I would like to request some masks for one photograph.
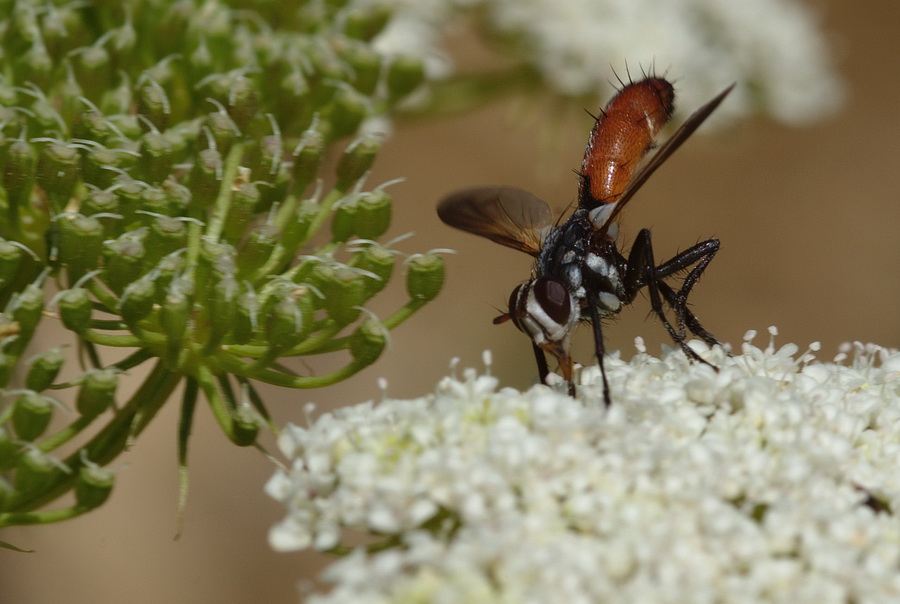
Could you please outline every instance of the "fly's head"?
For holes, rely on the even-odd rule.
[[[561,280],[553,277],[542,276],[533,279],[516,287],[510,295],[508,313],[500,316],[493,322],[498,323],[511,319],[517,328],[529,336],[537,347],[555,357],[558,361],[564,379],[571,382],[573,375],[573,363],[569,354],[569,335],[580,318],[580,307]]]

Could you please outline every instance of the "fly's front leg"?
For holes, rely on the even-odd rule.
[[[606,407],[609,408],[611,404],[611,399],[609,385],[605,369],[604,356],[605,358],[605,347],[603,339],[601,321],[598,305],[596,300],[590,300],[589,307],[594,338],[595,350],[601,372],[603,386],[604,402]]]
[[[549,374],[549,370],[545,355],[543,350],[532,341],[533,349],[539,373],[540,384],[546,384],[546,379]]]

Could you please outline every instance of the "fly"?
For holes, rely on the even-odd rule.
[[[733,84],[692,114],[641,168],[639,163],[674,110],[674,88],[665,78],[651,77],[624,86],[596,119],[587,144],[579,177],[578,207],[564,223],[554,222],[549,205],[526,191],[510,187],[484,187],[458,191],[439,202],[437,213],[444,223],[536,257],[532,278],[512,291],[507,312],[493,320],[495,324],[510,320],[531,338],[541,380],[545,382],[549,371],[545,353],[555,358],[574,395],[574,364],[569,352],[571,331],[580,322],[591,323],[595,349],[601,371],[606,407],[612,403],[605,368],[602,320],[632,303],[640,290],[646,286],[652,310],[674,341],[690,359],[706,363],[686,344],[688,331],[712,345],[719,343],[700,323],[687,304],[688,295],[719,249],[719,239],[707,239],[656,265],[649,228],[640,230],[626,257],[617,246],[617,221],[624,207],[645,182],[709,116],[732,90]],[[688,271],[677,290],[665,280],[683,271]],[[666,316],[666,305],[675,316],[674,326]]]

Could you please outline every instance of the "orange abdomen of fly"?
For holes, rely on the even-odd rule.
[[[672,85],[663,78],[651,77],[624,87],[610,102],[597,120],[592,130],[583,160],[579,198],[581,207],[591,208],[616,202],[635,173],[642,158],[650,148],[657,133],[670,118],[674,108],[673,102],[674,92]]]

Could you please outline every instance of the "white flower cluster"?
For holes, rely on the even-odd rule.
[[[813,11],[797,0],[745,0],[726,2],[719,0],[399,0],[400,11],[375,45],[386,53],[405,52],[424,57],[431,77],[446,77],[453,68],[443,47],[442,29],[466,8],[485,20],[481,29],[502,46],[534,67],[548,85],[560,95],[605,99],[611,96],[615,70],[624,80],[627,66],[635,76],[642,69],[671,70],[670,76],[687,82],[679,92],[680,104],[686,111],[700,106],[734,81],[739,84],[728,103],[717,112],[716,120],[744,116],[757,110],[789,124],[806,124],[834,111],[843,99],[842,84],[832,68],[829,49]],[[366,4],[378,0],[356,0]]]
[[[522,393],[497,386],[497,379],[467,371],[463,379],[445,378],[431,397],[357,405],[321,416],[307,428],[287,426],[278,443],[293,467],[276,473],[267,486],[268,493],[286,506],[289,515],[270,532],[271,544],[278,550],[339,547],[343,529],[358,529],[395,548],[356,551],[332,565],[324,577],[334,585],[331,593],[310,598],[317,604],[402,602],[471,603],[711,602],[870,603],[900,600],[900,352],[856,344],[830,363],[813,360],[812,349],[797,357],[797,346],[756,348],[746,341],[739,356],[693,343],[694,349],[720,369],[688,361],[679,350],[657,358],[640,353],[629,362],[607,359],[614,404],[605,411],[596,368],[584,370],[577,400],[544,385]]]

